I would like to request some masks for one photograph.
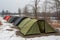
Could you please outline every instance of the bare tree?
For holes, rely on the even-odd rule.
[[[49,4],[53,5],[51,4],[53,3],[47,0],[45,0],[43,4],[44,4],[44,11],[43,9],[44,15],[43,13],[44,17],[44,20],[47,21],[48,20],[49,22],[50,18],[50,15],[49,15],[51,11],[50,12],[51,6]]]
[[[57,14],[57,18],[58,20],[57,20],[59,24],[59,19],[60,14],[59,16],[60,12],[60,0],[55,0],[56,10]]]
[[[40,0],[36,0],[33,2],[35,2],[34,6],[34,10],[35,18],[38,19],[38,14],[37,13],[38,7]]]
[[[32,5],[27,5],[30,6],[33,8],[33,12],[36,19],[38,19],[38,13],[37,15],[38,11],[39,7],[38,7],[40,0],[34,0],[34,6]]]
[[[25,15],[29,15],[28,12],[29,14],[28,10],[28,6],[32,7],[33,13],[36,19],[38,19],[37,11],[38,9],[38,5],[40,1],[41,0],[34,0],[34,5],[29,5],[31,4],[26,5],[24,9],[24,13]]]
[[[0,15],[4,16],[5,12],[3,9],[1,13],[3,14]]]
[[[21,18],[21,10],[22,9],[18,8],[18,13]]]
[[[57,8],[55,6],[54,0],[45,0],[43,4],[43,8],[44,6],[43,10],[44,14],[43,14],[45,21],[47,21],[51,23],[52,23],[50,18],[52,17],[50,13],[51,13],[56,10],[53,9]],[[52,3],[52,1],[53,1],[53,2]]]
[[[26,16],[28,16],[29,12],[28,13],[28,8],[29,7],[25,6],[23,11],[23,15]]]

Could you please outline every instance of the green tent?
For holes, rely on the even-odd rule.
[[[27,18],[23,20],[18,26],[21,30],[31,19],[29,18]]]
[[[37,23],[37,20],[33,19],[31,19],[27,24],[23,26],[23,28],[19,31],[24,35],[29,35],[36,34],[40,34],[41,33],[39,29],[39,27]],[[20,27],[20,26],[19,25],[19,27]]]
[[[56,31],[50,26],[52,25],[49,25],[46,21],[42,20],[39,20],[38,23],[41,33],[52,33]]]
[[[43,20],[39,20],[39,21],[35,19],[31,19],[27,18],[25,19],[20,23],[18,27],[19,27],[20,31],[23,35],[30,35],[34,34],[47,33],[56,32],[48,23]]]

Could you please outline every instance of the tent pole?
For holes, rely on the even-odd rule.
[[[44,21],[44,34],[45,32],[45,19]]]
[[[39,27],[39,29],[40,31],[40,27],[38,21],[37,23]]]

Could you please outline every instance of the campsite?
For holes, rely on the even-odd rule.
[[[14,22],[17,21],[15,20],[14,22],[11,23],[11,22],[10,22],[2,18],[2,17],[0,17],[1,19],[0,21],[2,22],[3,25],[1,25],[1,27],[0,27],[0,34],[2,37],[0,37],[1,39],[0,40],[4,40],[4,38],[7,38],[5,40],[17,40],[18,39],[18,40],[35,40],[38,39],[39,40],[41,39],[41,40],[56,40],[56,39],[59,40],[60,39],[60,36],[59,35],[60,35],[60,32],[58,32],[56,33],[56,30],[53,29],[46,21],[46,24],[44,24],[45,22],[44,20],[39,20],[39,21],[35,19],[32,19],[32,18],[27,18],[26,16],[25,19],[22,17],[21,19],[19,18],[22,22],[20,22],[18,26],[14,25]],[[38,23],[40,24],[38,25]],[[12,18],[13,19],[12,17],[10,19]],[[60,31],[60,30],[57,28]],[[42,21],[40,22],[40,21]],[[50,32],[52,32],[50,33]],[[27,35],[27,34],[29,34]],[[23,18],[23,19],[22,18]],[[45,26],[44,25],[45,25]],[[31,29],[31,30],[30,30]],[[28,30],[29,30],[29,31]],[[25,35],[25,36],[24,35]],[[54,39],[53,39],[54,38]]]
[[[0,40],[60,40],[60,0],[0,0]]]

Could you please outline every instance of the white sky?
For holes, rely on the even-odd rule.
[[[8,10],[12,12],[17,12],[18,8],[22,8],[31,1],[29,0],[0,0],[0,11],[4,10]]]
[[[22,8],[27,4],[31,3],[33,0],[0,0],[0,12],[3,10],[9,10],[11,12],[17,12],[18,10],[18,8]]]

